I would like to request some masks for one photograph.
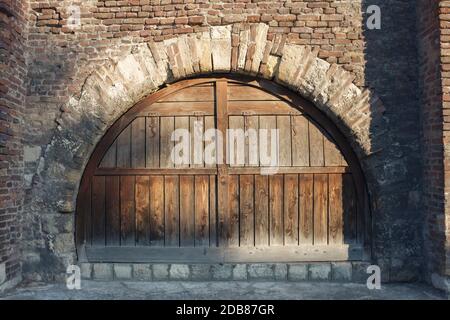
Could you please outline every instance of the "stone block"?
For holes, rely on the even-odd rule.
[[[232,276],[232,265],[228,264],[219,264],[215,265],[212,265],[211,271],[212,273],[212,278],[215,280],[230,280]]]
[[[173,264],[170,266],[169,273],[169,278],[172,280],[188,280],[189,278],[190,273],[189,266],[184,264]]]
[[[112,264],[106,263],[97,263],[93,264],[93,279],[98,280],[113,280],[113,268]]]
[[[274,268],[273,264],[267,264],[261,263],[263,264],[249,264],[248,267],[248,274],[249,280],[273,280],[274,278]]]
[[[308,264],[303,263],[299,263],[297,264],[289,264],[288,267],[288,280],[291,281],[306,281],[308,278]]]
[[[154,264],[153,266],[152,264],[153,274],[153,280],[168,280],[169,278],[169,265],[165,264]]]
[[[279,280],[283,281],[287,280],[287,275],[288,271],[287,264],[281,263],[277,263],[279,264],[275,264],[274,268],[274,272],[275,280]]]
[[[309,264],[309,280],[316,281],[323,281],[330,280],[331,276],[331,264],[329,263],[317,263],[313,264]]]
[[[370,263],[366,262],[352,262],[352,282],[362,283],[366,283],[369,276],[368,272],[367,274],[367,269],[370,265]]]
[[[331,264],[332,272],[332,280],[337,281],[351,281],[352,279],[352,266],[351,262],[334,262]]]
[[[211,273],[211,266],[208,264],[194,264],[190,266],[191,270],[191,280],[205,281],[210,280],[212,276]]]
[[[132,279],[132,266],[129,264],[114,264],[114,278],[118,280],[128,280]]]
[[[91,279],[92,277],[92,264],[90,263],[82,263],[80,264],[81,278],[84,279]]]
[[[152,279],[152,270],[150,265],[146,264],[134,264],[133,267],[133,278],[134,280],[145,281],[151,281]]]
[[[237,265],[233,265],[232,276],[232,280],[239,281],[243,281],[247,280],[247,265],[245,264],[235,264]]]

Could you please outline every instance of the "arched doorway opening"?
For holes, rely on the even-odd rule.
[[[365,182],[358,161],[349,144],[333,123],[311,103],[271,81],[220,75],[180,81],[156,92],[139,102],[114,123],[96,147],[84,172],[77,199],[76,228],[77,248],[89,262],[203,262],[217,263],[325,261],[361,260],[367,255],[370,242],[370,219]],[[188,162],[175,162],[172,153],[177,144],[172,135],[177,129],[189,134],[188,153],[185,148],[181,153]],[[217,144],[217,136],[206,138],[210,129],[223,133],[223,144]],[[271,154],[276,154],[276,163],[265,160]],[[214,161],[207,160],[206,154],[213,154]],[[275,132],[276,140],[272,140],[271,132]]]

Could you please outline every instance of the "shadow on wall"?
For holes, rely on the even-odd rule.
[[[409,281],[421,278],[423,261],[422,252],[423,239],[422,232],[424,223],[421,207],[421,169],[419,117],[420,116],[417,89],[418,67],[416,41],[416,20],[415,1],[405,0],[362,0],[363,24],[363,35],[365,42],[364,55],[366,63],[365,72],[365,86],[373,89],[383,102],[385,109],[384,116],[386,132],[380,132],[380,123],[371,122],[372,150],[377,150],[372,156],[377,164],[373,171],[376,175],[366,179],[377,179],[379,183],[370,183],[381,187],[371,195],[373,211],[373,244],[374,260],[381,268],[383,279],[391,281]],[[371,5],[376,5],[380,9],[381,29],[371,29],[368,24],[373,11],[369,10]]]

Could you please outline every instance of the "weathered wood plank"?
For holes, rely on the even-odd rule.
[[[269,246],[269,195],[268,176],[255,175],[255,246]]]
[[[202,175],[200,176],[195,176],[195,246],[209,246],[209,176]]]
[[[291,125],[290,116],[277,116],[277,128],[279,131],[279,152],[280,166],[287,167],[292,166],[292,162],[291,155],[292,157],[291,134]]]
[[[328,225],[327,221],[328,213],[328,175],[324,174],[314,174],[314,244],[327,244],[328,240]]]
[[[131,126],[128,126],[121,132],[117,139],[117,167],[127,168],[131,167]]]
[[[136,219],[136,239],[137,245],[150,245],[150,193],[149,195],[150,188],[149,184],[150,178],[147,176],[136,176],[136,192],[135,197]]]
[[[279,165],[279,154],[278,150],[277,139],[272,139],[272,135],[274,135],[276,128],[276,116],[260,116],[259,119],[259,158],[260,166],[266,166],[270,167]],[[271,142],[275,141],[274,146]]]
[[[105,154],[103,158],[99,167],[104,168],[112,168],[116,167],[116,159],[117,145],[117,141],[116,139]]]
[[[286,103],[282,101],[228,101],[229,109],[229,115],[300,115],[302,114],[299,110],[292,108]]]
[[[190,124],[191,144],[190,142],[191,150],[191,163],[190,167],[193,168],[204,167],[204,159],[203,155],[204,147],[203,137],[204,131],[204,117],[198,116],[194,117],[190,117]]]
[[[116,176],[105,176],[106,198],[106,245],[120,245],[120,178]]]
[[[284,245],[283,233],[284,235],[283,218],[283,175],[274,175],[269,177],[269,189],[270,211],[270,245]]]
[[[164,181],[164,195],[165,223],[165,246],[179,246],[179,176],[165,176]]]
[[[164,117],[176,115],[179,116],[211,115],[215,114],[214,113],[214,102],[209,102],[202,101],[198,102],[167,102],[155,103],[141,110],[137,115],[140,116],[159,116]]]
[[[175,168],[189,168],[191,160],[190,149],[191,145],[190,136],[190,126],[189,117],[180,117],[176,116],[175,119],[175,130],[178,130],[180,136],[175,137],[180,140],[175,141],[175,145],[183,146],[176,155],[180,159],[175,164]]]
[[[92,245],[105,245],[105,177],[99,176],[92,178]]]
[[[351,174],[344,174],[343,179],[343,191],[344,223],[344,243],[355,243],[357,234],[356,233],[357,211],[356,196],[354,186],[353,178]]]
[[[308,262],[313,261],[321,262],[338,261],[360,261],[363,257],[363,250],[361,246],[353,245],[302,245],[304,246],[268,247],[244,247],[222,248],[163,248],[141,247],[100,247],[86,246],[87,260],[82,262],[108,262],[112,261],[130,263],[264,263],[262,262],[283,263]]]
[[[172,140],[172,134],[174,130],[174,117],[161,117],[160,120],[160,168],[170,168],[175,167],[171,157],[172,150],[174,146],[174,142]]]
[[[136,222],[135,217],[135,176],[120,176],[120,198],[121,218],[120,217],[121,224],[121,245],[127,246],[128,245],[135,246],[135,226]]]
[[[206,85],[198,85],[190,87],[185,88],[163,98],[158,101],[160,102],[197,102],[214,101],[214,88],[212,84]]]
[[[215,130],[215,120],[213,116],[206,116],[204,120],[205,125],[204,150],[204,155],[205,167],[215,167],[217,163],[217,140],[216,136],[217,132]]]
[[[228,223],[225,227],[227,230],[227,240],[228,246],[232,247],[235,246],[239,246],[239,181],[238,176],[228,176],[228,199],[229,201],[228,206],[229,210],[228,211]]]
[[[150,176],[150,240],[150,244],[154,246],[163,246],[164,244],[164,203],[164,176]]]
[[[329,243],[338,244],[343,244],[343,196],[342,194],[343,190],[342,175],[336,174],[330,174],[329,177],[329,210],[328,208],[329,215],[328,219],[329,223]]]
[[[229,116],[229,129],[227,139],[227,148],[228,146],[227,156],[228,162],[231,167],[240,167],[245,165],[245,144],[244,121],[244,116]]]
[[[239,222],[240,230],[240,246],[253,246],[255,242],[254,239],[254,197],[253,199],[254,191],[254,175],[239,175],[240,183],[239,181],[240,193],[239,191],[240,199],[239,203],[240,205],[240,224]]]
[[[160,137],[160,127],[159,129],[160,121],[160,117],[147,117],[146,120],[146,168],[159,168],[160,147],[159,149]]]
[[[299,188],[298,175],[294,174],[285,175],[284,188],[284,240],[285,245],[297,245],[299,240],[299,226],[298,222],[299,214]]]
[[[324,157],[324,141],[323,143],[324,138],[322,133],[319,128],[317,128],[311,121],[309,124],[309,135],[310,157],[310,166],[325,166]]]
[[[210,247],[214,247],[218,245],[217,222],[217,210],[216,195],[217,191],[216,186],[216,176],[214,175],[210,175],[209,178],[209,188],[210,192],[209,205],[210,210],[209,214],[210,236]]]
[[[342,157],[341,153],[335,143],[328,136],[324,136],[324,154],[325,166],[341,166],[342,164]]]
[[[310,166],[309,155],[309,137],[308,120],[303,116],[292,116],[291,120],[292,122],[291,130],[292,138],[292,166]]]
[[[300,218],[299,225],[300,226],[299,241],[300,244],[313,244],[313,201],[314,197],[313,186],[313,174],[299,174],[299,211],[300,209],[299,218]]]
[[[180,246],[194,246],[194,227],[195,223],[194,202],[194,176],[190,175],[186,176],[180,176]]]
[[[239,84],[240,85],[229,84],[228,97],[227,97],[229,101],[250,101],[248,100],[255,101],[279,101],[280,99],[276,96],[263,90],[256,88],[252,86],[248,86]]]
[[[246,134],[245,141],[245,166],[259,166],[259,155],[258,148],[259,142],[258,138],[259,122],[259,116],[245,116],[244,119],[245,130]]]
[[[145,138],[146,140],[145,134],[146,126],[144,117],[138,117],[132,122],[131,127],[132,125],[131,132],[131,167],[136,168],[145,168],[145,159],[146,161],[145,152],[146,145]]]

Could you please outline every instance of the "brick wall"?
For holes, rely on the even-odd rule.
[[[41,156],[47,147],[54,132],[61,106],[67,103],[70,96],[79,94],[87,76],[95,69],[111,63],[132,50],[133,46],[140,43],[172,38],[187,33],[206,31],[213,25],[232,25],[237,28],[248,23],[262,22],[269,26],[268,38],[318,48],[319,57],[342,66],[355,76],[354,83],[360,87],[371,87],[383,100],[389,125],[389,140],[377,140],[375,126],[373,131],[375,147],[384,150],[373,154],[379,175],[367,178],[380,180],[382,188],[371,191],[375,231],[374,246],[376,262],[382,266],[385,279],[396,280],[410,280],[419,278],[422,264],[422,219],[420,206],[421,176],[420,135],[417,129],[419,114],[417,87],[417,55],[415,27],[415,2],[410,0],[346,1],[329,0],[275,1],[138,0],[122,1],[63,1],[31,0],[29,14],[27,100],[26,127],[24,131],[25,155],[25,180],[28,196],[25,203],[23,230],[24,272],[38,279],[50,265],[56,265],[53,253],[55,247],[65,246],[64,241],[59,242],[58,234],[73,232],[73,221],[67,217],[38,211],[32,208],[32,191],[40,187],[39,172],[47,165]],[[365,30],[362,12],[371,4],[379,4],[382,9],[382,30]],[[67,23],[70,18],[67,6],[81,4],[81,27],[70,28]]]
[[[0,263],[6,272],[6,276],[3,280],[0,274],[0,290],[4,282],[8,283],[19,277],[20,271],[18,241],[20,237],[20,229],[18,223],[20,213],[22,208],[23,192],[22,180],[23,172],[23,154],[21,137],[23,104],[26,93],[24,82],[26,72],[24,47],[25,41],[25,27],[26,9],[25,1],[0,1]]]

